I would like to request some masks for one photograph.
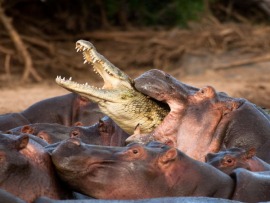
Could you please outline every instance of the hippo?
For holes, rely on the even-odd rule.
[[[215,153],[211,153],[207,154],[206,158],[206,162],[211,165],[219,169],[225,173],[227,174],[231,174],[235,168],[244,168],[251,171],[270,171],[270,165],[256,156],[256,150],[253,148],[249,149],[251,150],[246,150],[238,148],[230,148],[230,149],[219,151],[221,152]]]
[[[257,172],[253,172],[242,168],[236,168],[231,175],[231,176],[235,181],[236,182],[235,189],[233,194],[232,199],[244,202],[269,202],[270,200],[270,196],[269,192],[270,190],[270,171]]]
[[[6,131],[6,133],[11,134],[20,134],[22,133],[31,134],[45,141],[49,144],[55,143],[63,140],[69,138],[70,130],[71,132],[72,127],[66,126],[60,124],[54,123],[36,123],[34,124],[30,124],[22,126],[17,127]]]
[[[106,116],[99,120],[99,122],[91,126],[79,126],[73,127],[71,128],[70,137],[77,137],[81,139],[84,143],[89,144],[101,145],[112,146],[123,146],[125,145],[125,141],[130,135],[128,134],[119,127],[110,117]]]
[[[150,142],[145,145],[137,143],[132,143],[124,147],[102,146],[85,144],[77,138],[71,138],[64,141],[55,148],[50,150],[52,160],[61,179],[69,185],[74,190],[95,198],[102,199],[141,199],[165,197],[197,196],[228,199],[249,202],[270,201],[270,173],[256,172],[251,172],[245,169],[237,170],[230,176],[224,173],[212,166],[206,163],[198,161],[188,156],[176,148],[157,142]]]
[[[51,150],[51,154],[52,160],[61,179],[69,185],[73,190],[98,199],[138,199],[164,197],[183,196],[204,196],[220,198],[230,198],[233,192],[234,184],[233,180],[226,174],[207,164],[192,159],[176,149],[163,144],[152,142],[145,146],[135,143],[129,145],[125,147],[102,146],[85,144],[77,138],[71,138],[64,141],[54,149]],[[207,184],[203,183],[207,180]]]
[[[4,114],[0,115],[0,129],[3,133],[5,131],[16,127],[19,126],[30,124],[30,120],[29,122],[24,116],[19,113],[6,113],[8,114]]]
[[[102,145],[115,146],[124,146],[126,139],[129,135],[118,126],[112,119],[106,116],[99,120],[96,124],[89,126],[84,126],[80,123],[75,123],[76,126],[70,127],[62,125],[55,123],[38,123],[21,126],[5,131],[5,133],[10,134],[19,135],[23,133],[28,134],[31,138],[37,140],[35,141],[40,142],[39,138],[45,141],[47,144],[41,141],[40,145],[45,146],[49,144],[57,143],[63,140],[67,139],[71,137],[79,137],[84,142],[90,144]],[[33,138],[34,135],[38,138]]]
[[[28,124],[39,123],[56,123],[61,124],[67,126],[73,126],[76,122],[80,122],[84,125],[92,125],[96,123],[101,118],[105,116],[99,109],[98,104],[94,103],[87,100],[75,93],[70,93],[65,95],[54,97],[40,101],[32,105],[23,111],[18,113],[14,113],[4,114],[0,116],[0,130],[4,131],[20,126]]]
[[[134,142],[140,142],[140,140],[154,140],[170,144],[176,147],[191,157],[197,160],[204,161],[207,153],[212,153],[217,152],[224,148],[239,147],[247,150],[254,146],[257,152],[257,156],[270,164],[270,117],[267,113],[257,106],[242,98],[233,98],[222,92],[217,92],[212,86],[207,86],[200,89],[185,84],[168,74],[160,70],[153,69],[144,73],[134,80],[136,89],[154,99],[168,104],[170,108],[170,112],[158,126],[150,133],[143,135],[136,134],[127,138],[127,143]],[[141,136],[146,136],[149,138],[141,138]]]
[[[41,196],[46,196],[53,199],[68,199],[72,197],[72,192],[61,182],[56,174],[49,155],[41,145],[31,139],[26,135],[22,135],[0,134],[0,158],[1,162],[0,179],[0,188],[10,193],[27,202],[33,202],[37,198]]]
[[[103,200],[99,199],[85,200],[53,200],[45,197],[41,197],[34,201],[36,202],[33,203],[217,203],[215,202],[222,203],[241,203],[238,201],[225,199],[219,198],[199,197],[173,197],[153,198],[148,199],[132,200]]]
[[[99,108],[98,108],[97,104],[91,102],[78,95],[79,94],[70,93],[65,95],[51,98],[43,100],[34,104],[27,109],[20,113],[32,123],[56,123],[68,126],[73,126],[77,121],[81,122],[85,125],[91,125],[97,122],[99,118],[103,118],[104,114],[100,112]]]

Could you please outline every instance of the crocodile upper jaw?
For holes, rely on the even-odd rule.
[[[84,60],[84,63],[87,63],[92,65],[95,72],[103,78],[104,84],[103,89],[123,89],[127,88],[130,89],[132,88],[133,80],[127,75],[115,66],[102,55],[97,52],[95,47],[89,42],[84,40],[80,40],[76,42],[76,46],[75,48],[78,52],[82,52]]]

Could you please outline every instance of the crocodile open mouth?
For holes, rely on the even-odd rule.
[[[76,42],[76,46],[75,48],[77,52],[82,52],[84,61],[84,64],[87,64],[85,63],[92,65],[94,72],[104,79],[104,87],[106,84],[107,79],[106,81],[105,79],[106,75],[107,74],[111,76],[113,76],[113,73],[109,70],[111,70],[111,66],[114,66],[109,61],[97,52],[95,48],[90,42],[82,40],[80,40]],[[103,72],[104,70],[106,73],[106,74],[102,74]],[[110,89],[110,87],[106,87],[109,89]]]
[[[81,84],[78,83],[74,81],[73,82],[71,77],[68,79],[60,77],[62,76],[57,76],[56,81],[59,85],[69,90],[80,94],[83,96],[88,96],[89,99],[92,99],[94,97],[98,97],[102,99],[108,100],[108,98],[102,97],[106,94],[111,91],[121,90],[126,89],[132,89],[133,81],[130,77],[116,67],[102,55],[97,52],[95,47],[89,42],[84,40],[80,40],[76,42],[76,48],[77,52],[82,52],[84,60],[84,63],[91,64],[95,73],[102,77],[104,84],[102,88],[95,87],[88,84],[89,83]]]
[[[116,67],[102,55],[97,52],[95,47],[89,42],[84,40],[80,40],[76,42],[76,46],[75,48],[78,52],[82,52],[84,60],[84,63],[91,64],[95,73],[96,73],[103,78],[104,84],[102,88],[103,89],[109,90],[117,88],[119,89],[126,88],[130,88],[132,83],[132,81],[129,77],[129,76]],[[56,81],[59,85],[64,86],[65,84],[69,86],[73,85],[79,88],[93,88],[93,86],[89,86],[88,83],[83,84],[79,84],[75,82],[73,82],[71,77],[69,80],[67,80],[58,76],[56,80]]]

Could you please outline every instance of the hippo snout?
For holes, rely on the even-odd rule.
[[[80,138],[72,137],[74,138],[69,138],[67,141],[72,143],[78,146],[82,145],[81,144],[81,142]]]

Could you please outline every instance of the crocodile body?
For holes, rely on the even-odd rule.
[[[88,63],[92,65],[95,72],[103,78],[104,82],[104,86],[101,88],[94,87],[87,84],[79,84],[71,79],[66,79],[59,76],[55,79],[59,85],[68,90],[76,93],[94,102],[97,102],[102,112],[110,117],[124,130],[128,133],[132,134],[137,124],[141,124],[141,133],[150,133],[162,122],[164,118],[169,112],[169,108],[166,106],[147,97],[135,89],[133,80],[123,72],[111,63],[103,56],[97,52],[95,48],[89,41],[79,40],[76,44],[77,52],[81,51],[85,60],[84,63]]]

